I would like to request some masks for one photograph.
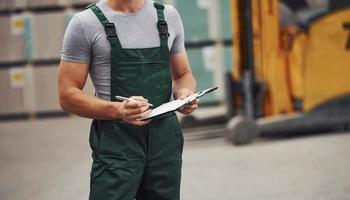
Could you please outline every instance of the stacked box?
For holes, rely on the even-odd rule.
[[[223,39],[228,39],[232,38],[232,28],[231,15],[231,7],[230,0],[222,0],[221,3],[221,35]]]
[[[74,5],[87,4],[93,3],[99,1],[97,0],[67,0],[71,3],[70,4]]]
[[[11,85],[10,80],[10,73],[9,69],[3,69],[1,70],[0,71],[0,94],[1,98],[0,109],[0,115],[21,113],[25,112],[24,108],[23,99],[23,88],[19,87],[15,87]]]
[[[25,8],[26,6],[26,0],[0,0],[0,10],[12,10],[16,9]]]
[[[44,112],[57,111],[61,110],[59,103],[58,88],[58,66],[40,66],[34,67],[34,71],[33,75],[35,96],[36,102],[35,101],[36,108],[35,112]],[[91,95],[94,95],[94,91],[92,83],[89,77],[84,87],[84,91]]]
[[[37,66],[39,67],[34,67],[33,72],[33,76],[35,96],[36,102],[35,101],[36,108],[35,112],[39,112],[56,111],[60,110],[59,102],[58,97],[58,77],[57,79],[58,67],[56,66]]]
[[[23,34],[23,30],[14,30],[14,27],[11,26],[11,17],[9,16],[1,16],[0,19],[0,31],[1,39],[0,58],[0,62],[9,62],[21,60],[25,59],[24,41]]]
[[[181,16],[182,20],[185,30],[186,37],[186,41],[195,41],[206,40],[209,38],[208,33],[208,23],[207,18],[208,18],[207,14],[207,10],[198,6],[198,1],[193,1],[177,0],[176,3],[176,7],[179,12]]]
[[[33,34],[33,47],[34,57],[33,55],[34,60],[49,59],[55,59],[60,58],[60,54],[62,45],[63,38],[66,26],[65,12],[52,12],[48,13],[39,13],[33,16],[33,28],[32,26]]]
[[[27,4],[29,8],[32,8],[47,7],[60,6],[64,4],[64,1],[60,0],[27,0]]]
[[[214,1],[210,0],[198,0],[194,1],[176,0],[174,3],[181,16],[184,27],[186,42],[194,42],[211,40],[209,30],[209,26],[208,15]],[[216,52],[220,47],[205,47],[201,49],[187,49],[188,54],[192,69],[196,77],[198,88],[202,89],[213,86],[213,84],[217,84],[214,79],[216,67],[215,63],[213,64],[212,60],[208,59],[208,56],[213,56],[213,54],[220,55]],[[230,0],[220,0],[220,16],[221,24],[219,32],[220,34],[220,39],[227,39],[232,38],[232,33],[230,19]],[[232,60],[232,54],[230,54],[230,48],[226,48],[221,51],[225,54],[222,57],[224,66],[226,71],[231,70]],[[210,95],[201,101],[207,102],[222,101],[221,96],[215,96],[215,94]],[[164,3],[167,0],[163,0]]]

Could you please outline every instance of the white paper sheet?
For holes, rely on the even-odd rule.
[[[188,97],[184,99],[180,99],[172,101],[169,102],[161,105],[156,108],[154,108],[150,114],[141,119],[142,120],[150,119],[159,115],[178,110],[178,109],[191,102],[216,89],[218,88],[216,87],[212,88],[210,88],[194,94],[189,96]]]

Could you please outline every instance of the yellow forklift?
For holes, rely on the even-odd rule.
[[[350,0],[328,0],[326,9],[312,10],[308,16],[302,13],[293,14],[293,4],[299,0],[266,0],[262,1],[248,0],[231,0],[233,31],[233,49],[234,65],[231,72],[227,76],[227,96],[230,119],[227,126],[227,139],[237,145],[250,143],[257,136],[270,136],[286,134],[294,134],[332,130],[336,128],[349,128],[350,124]],[[281,19],[286,12],[283,7],[291,3],[289,10],[292,15],[283,17],[290,19],[295,16],[301,18],[292,23],[282,24]]]

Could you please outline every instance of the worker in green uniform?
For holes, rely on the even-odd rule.
[[[156,107],[173,99],[182,99],[194,93],[196,83],[191,71],[184,46],[184,40],[183,27],[180,16],[174,7],[147,0],[101,0],[95,4],[91,5],[85,10],[74,15],[68,26],[64,37],[61,61],[59,69],[59,94],[61,107],[66,111],[85,117],[93,119],[90,134],[90,143],[93,161],[91,173],[90,192],[90,200],[175,200],[180,198],[180,188],[183,142],[183,137],[176,114],[172,112],[144,121],[139,119],[150,113],[149,102]],[[95,97],[82,91],[89,73],[95,88]],[[185,114],[192,113],[198,106],[199,102],[195,101],[179,110]],[[133,99],[121,102],[115,99],[116,94]]]

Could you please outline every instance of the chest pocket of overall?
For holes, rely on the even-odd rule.
[[[115,74],[111,74],[116,78],[111,80],[116,84],[117,95],[126,96],[143,96],[149,100],[154,106],[158,106],[163,103],[168,101],[171,95],[172,80],[170,74],[169,64],[165,61],[131,61],[129,62],[118,62],[118,68],[119,69],[115,70]]]

